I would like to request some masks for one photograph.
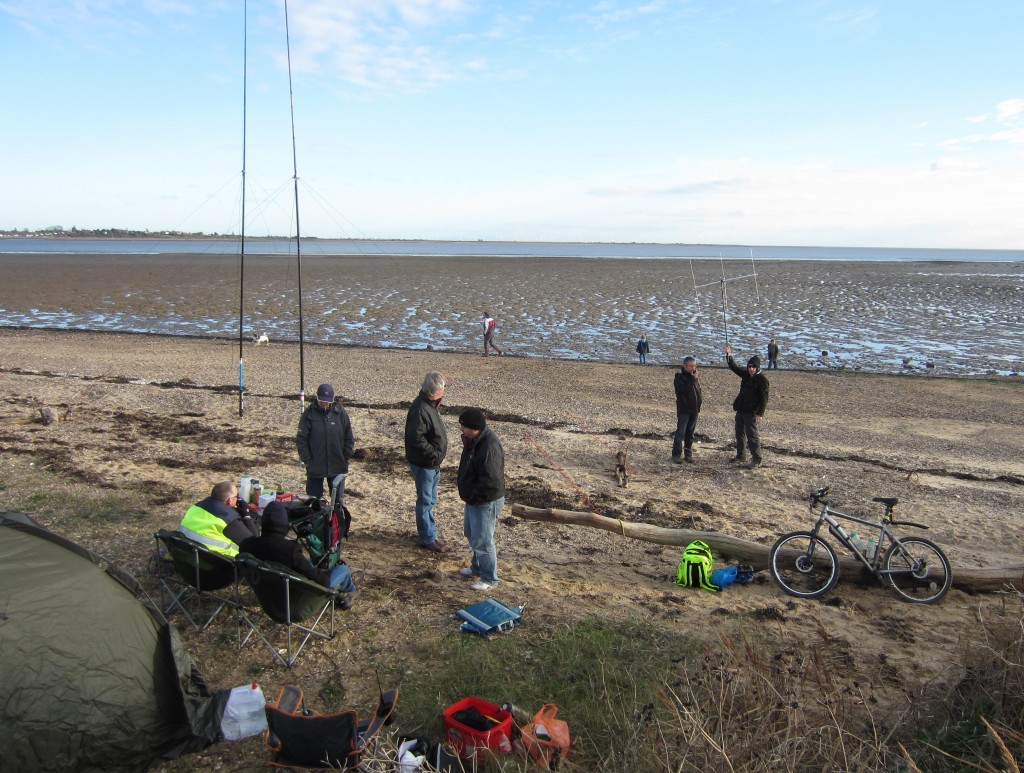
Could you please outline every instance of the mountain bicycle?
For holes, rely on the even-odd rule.
[[[906,526],[923,529],[929,527],[915,522],[894,520],[893,513],[899,500],[895,497],[874,497],[872,501],[880,503],[886,508],[882,520],[877,522],[844,513],[832,508],[825,498],[829,490],[826,486],[810,494],[810,511],[819,516],[813,530],[792,532],[779,538],[770,551],[770,569],[773,577],[785,592],[801,598],[817,598],[828,592],[838,580],[839,564],[835,549],[819,534],[826,525],[830,534],[849,550],[882,584],[890,588],[904,601],[934,604],[944,598],[952,583],[952,573],[949,561],[941,549],[929,540],[918,537],[897,537],[890,526]],[[844,519],[868,528],[872,537],[868,544],[854,532],[847,533],[836,518]]]

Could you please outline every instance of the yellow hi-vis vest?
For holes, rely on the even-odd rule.
[[[189,507],[177,530],[187,537],[204,545],[212,551],[232,557],[238,555],[238,546],[224,535],[224,530],[227,524],[224,520],[196,505]]]

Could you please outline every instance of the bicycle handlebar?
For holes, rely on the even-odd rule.
[[[816,491],[810,493],[809,498],[811,501],[811,508],[823,501],[823,498],[829,493],[829,486],[821,487]]]

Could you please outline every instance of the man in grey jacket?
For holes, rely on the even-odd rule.
[[[443,552],[444,546],[437,537],[434,515],[441,465],[448,450],[448,438],[439,411],[446,384],[443,375],[435,370],[426,374],[419,394],[413,402],[407,415],[405,430],[405,444],[406,456],[416,488],[416,500],[415,513],[419,544],[422,548],[436,552]]]

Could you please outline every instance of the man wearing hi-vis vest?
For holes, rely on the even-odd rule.
[[[185,536],[204,545],[212,551],[233,557],[238,554],[238,545],[245,539],[259,535],[256,527],[246,508],[244,515],[240,514],[237,486],[231,481],[217,483],[213,488],[211,495],[189,508],[178,527],[178,531]]]

